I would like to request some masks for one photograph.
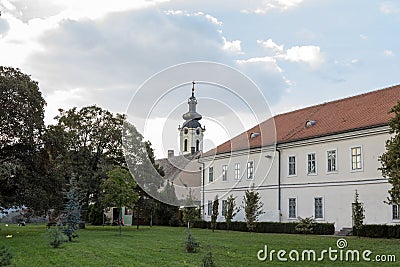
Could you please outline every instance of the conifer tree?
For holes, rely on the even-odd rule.
[[[224,214],[226,225],[227,230],[230,230],[231,223],[233,219],[237,213],[240,209],[237,207],[236,206],[235,199],[232,194],[227,199],[226,206],[226,210]]]
[[[258,219],[259,216],[264,213],[262,209],[263,208],[263,204],[260,200],[261,196],[260,198],[259,192],[254,191],[254,189],[250,189],[252,190],[246,190],[245,193],[243,200],[243,206],[245,214],[245,218],[247,227],[250,232],[254,231],[257,223]]]
[[[219,214],[218,210],[219,204],[218,195],[216,195],[214,200],[213,203],[212,209],[211,222],[211,226],[213,233],[216,228],[218,215]]]
[[[65,226],[63,230],[63,233],[68,236],[68,241],[72,241],[72,238],[78,237],[78,235],[74,233],[79,229],[78,228],[80,220],[81,214],[81,207],[76,189],[76,181],[73,177],[70,180],[70,188],[68,192],[67,193],[67,202],[65,206],[65,214],[64,221],[66,225]]]
[[[365,211],[364,208],[363,203],[360,203],[359,200],[359,194],[357,190],[355,190],[355,199],[353,204],[352,207],[353,218],[354,228],[356,231],[356,235],[359,236],[359,232],[362,228],[363,224],[363,221],[365,217],[364,212]]]

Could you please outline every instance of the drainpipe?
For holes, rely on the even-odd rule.
[[[279,222],[281,222],[281,154],[279,149],[276,149],[276,151],[278,154],[278,209],[279,215],[278,213],[279,218]]]

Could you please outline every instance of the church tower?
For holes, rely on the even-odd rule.
[[[194,89],[195,82],[192,82],[193,85],[192,90],[192,96],[188,99],[189,111],[181,116],[185,121],[182,126],[178,128],[180,135],[180,151],[183,156],[189,154],[193,155],[198,152],[203,150],[203,134],[205,130],[205,127],[202,127],[199,121],[202,119],[202,115],[196,112],[197,100],[194,94],[195,88]]]

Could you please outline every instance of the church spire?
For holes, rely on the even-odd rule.
[[[182,118],[186,121],[195,120],[201,120],[202,117],[203,116],[198,113],[197,114],[196,108],[197,104],[197,100],[195,96],[195,87],[194,87],[196,83],[193,80],[192,85],[192,92],[191,96],[188,100],[189,110],[187,113],[183,114]]]

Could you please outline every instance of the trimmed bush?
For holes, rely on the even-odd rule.
[[[383,224],[381,225],[363,225],[361,229],[359,229],[358,236],[368,237],[375,238],[400,238],[400,224],[396,225],[387,225]],[[354,232],[354,227],[353,230]]]
[[[283,223],[275,222],[258,222],[255,229],[255,232],[262,233],[281,233],[294,234],[298,233],[295,228],[298,223],[296,222]],[[315,223],[312,234],[319,235],[333,235],[335,231],[334,224],[330,223]],[[231,221],[230,231],[237,231],[248,232],[246,222]],[[192,227],[194,228],[211,229],[211,225],[210,222],[204,221],[195,221]],[[227,228],[225,222],[218,222],[216,226],[216,230],[226,230]]]

